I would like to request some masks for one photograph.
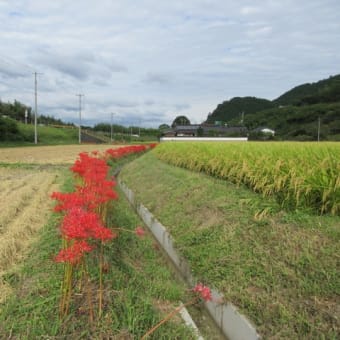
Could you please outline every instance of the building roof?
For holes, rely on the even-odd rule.
[[[173,130],[180,131],[187,130],[185,131],[192,130],[190,131],[195,131],[201,126],[198,124],[195,124],[191,125],[176,125],[173,129]]]

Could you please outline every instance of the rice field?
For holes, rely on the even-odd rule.
[[[154,151],[158,158],[173,165],[204,173],[236,183],[240,185],[244,185],[265,196],[274,196],[284,208],[293,209],[305,208],[321,214],[327,213],[334,215],[340,215],[340,145],[336,143],[300,143],[286,142],[258,143],[254,142],[240,143],[231,143],[178,142],[174,143],[162,143]]]

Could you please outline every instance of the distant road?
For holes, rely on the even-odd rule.
[[[84,132],[82,132],[81,135],[81,139],[82,143],[92,143],[99,144],[106,143],[103,140],[92,135],[90,135]]]

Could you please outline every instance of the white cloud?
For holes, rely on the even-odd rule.
[[[259,7],[247,6],[240,8],[240,13],[243,15],[249,15],[256,14],[261,12],[261,8]]]
[[[148,72],[145,77],[144,80],[145,82],[150,83],[154,83],[160,85],[164,85],[169,83],[170,82],[171,82],[170,76],[165,74],[153,72]]]
[[[250,38],[254,38],[260,36],[264,36],[270,34],[272,31],[272,27],[270,26],[263,26],[261,27],[255,28],[251,30],[248,31],[247,34]]]
[[[136,1],[128,0],[104,0],[97,3],[89,0],[79,1],[12,0],[0,2],[0,78],[1,100],[18,100],[33,106],[33,71],[44,73],[38,78],[39,104],[46,114],[55,114],[60,118],[71,119],[77,112],[78,102],[75,93],[85,93],[86,118],[92,122],[107,118],[110,112],[116,112],[122,123],[140,118],[146,124],[158,124],[162,119],[169,124],[179,112],[185,114],[193,121],[199,122],[222,101],[234,96],[252,95],[272,99],[300,83],[315,81],[339,73],[340,42],[340,24],[338,18],[340,2],[336,0],[287,0],[283,2],[274,0],[233,1],[229,0],[175,0],[171,1],[145,0]]]

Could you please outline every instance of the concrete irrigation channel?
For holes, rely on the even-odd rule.
[[[213,320],[222,337],[232,340],[251,340],[260,339],[260,335],[256,331],[255,327],[251,323],[246,317],[239,313],[235,306],[229,303],[223,303],[223,297],[221,293],[216,290],[212,289],[212,300],[204,303],[205,310]],[[179,254],[174,246],[174,242],[166,227],[161,224],[148,210],[142,203],[137,201],[133,192],[118,178],[118,183],[128,200],[150,231],[177,270],[188,285],[193,286],[196,282],[195,278],[192,276],[190,267],[187,261]]]

